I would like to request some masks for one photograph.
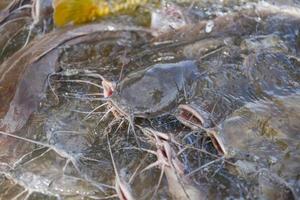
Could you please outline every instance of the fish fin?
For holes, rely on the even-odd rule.
[[[94,21],[96,18],[104,16],[109,14],[110,10],[109,5],[106,1],[92,0],[54,0],[59,2],[53,4],[55,5],[54,9],[54,22],[56,26],[60,27],[65,25],[69,23],[80,24],[86,23],[87,22]]]

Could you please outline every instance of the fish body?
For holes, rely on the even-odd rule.
[[[198,75],[198,65],[196,61],[192,60],[185,60],[175,63],[164,63],[156,64],[145,69],[130,74],[119,83],[110,98],[110,100],[116,108],[127,115],[133,115],[140,118],[151,118],[163,115],[167,113],[174,108],[175,108],[177,103],[185,88],[189,88]]]

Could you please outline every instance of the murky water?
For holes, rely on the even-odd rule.
[[[188,103],[209,114],[210,123],[207,127],[217,131],[227,153],[223,156],[219,155],[208,135],[202,130],[193,131],[183,125],[174,117],[177,104],[168,107],[164,114],[146,119],[136,119],[135,124],[139,126],[150,127],[173,136],[180,145],[174,147],[184,167],[185,175],[191,179],[194,186],[205,194],[204,199],[296,199],[300,198],[300,144],[299,127],[300,41],[300,2],[291,1],[271,1],[260,3],[256,1],[204,1],[193,3],[183,1],[177,5],[188,19],[185,27],[158,34],[147,28],[135,26],[131,20],[126,25],[121,18],[122,25],[107,21],[53,30],[51,19],[30,27],[32,23],[30,10],[23,9],[10,15],[0,15],[0,103],[0,199],[86,199],[117,198],[115,185],[116,173],[113,168],[108,146],[110,142],[118,175],[128,183],[136,199],[171,199],[166,178],[160,179],[161,169],[157,168],[141,171],[156,160],[156,156],[146,151],[156,149],[137,127],[134,132],[127,121],[109,112],[110,108],[102,93],[100,75],[111,81],[118,81],[157,64],[179,63],[185,59],[197,63],[198,78],[183,91],[179,90],[177,103]],[[143,95],[142,88],[152,88],[141,85],[141,92],[130,97],[131,102]],[[159,74],[155,77],[164,85],[167,74]]]

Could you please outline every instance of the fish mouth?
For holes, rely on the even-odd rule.
[[[112,98],[113,95],[117,95],[115,94],[116,88],[116,83],[111,81],[109,81],[105,79],[102,80],[103,93],[104,97],[109,99],[109,104],[113,109],[113,114],[117,117],[125,117],[129,115],[115,103],[114,102]]]
[[[102,80],[103,94],[105,98],[107,98],[112,96],[114,91],[115,91],[116,87],[116,84],[113,82],[109,81],[105,79]]]
[[[212,141],[214,147],[215,147],[219,154],[226,155],[224,156],[228,155],[228,154],[221,136],[217,130],[213,129],[206,129],[212,124],[210,120],[209,113],[200,109],[200,107],[192,105],[184,104],[182,104],[178,106],[178,111],[176,115],[176,118],[182,123],[193,130],[202,129],[204,128],[207,132]]]
[[[178,106],[178,111],[176,114],[176,118],[182,123],[190,128],[194,130],[201,128],[206,128],[208,125],[208,113],[199,109],[195,108],[195,106],[190,105],[186,104],[182,104]]]
[[[184,166],[182,162],[178,159],[174,149],[172,148],[171,143],[175,142],[176,143],[172,137],[165,133],[160,132],[152,129],[150,128],[146,128],[139,126],[139,127],[146,136],[150,138],[150,142],[151,141],[156,145],[157,151],[156,155],[159,162],[159,163],[163,164],[170,169],[175,170],[176,173],[180,176],[184,174]],[[167,169],[166,167],[165,170]]]
[[[221,136],[220,137],[220,133],[216,130],[210,130],[209,129],[208,134],[212,141],[213,146],[215,147],[219,154],[226,156],[224,157],[228,156],[228,152],[225,147],[224,143]]]

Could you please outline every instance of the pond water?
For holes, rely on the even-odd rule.
[[[0,199],[118,199],[115,183],[118,176],[126,183],[135,199],[173,199],[175,191],[168,191],[175,183],[161,174],[162,169],[158,167],[142,170],[158,159],[149,150],[156,151],[156,147],[144,134],[141,127],[148,127],[166,133],[176,141],[171,144],[176,156],[184,166],[184,176],[192,186],[202,192],[203,196],[180,198],[188,199],[300,199],[300,193],[300,33],[300,2],[296,0],[282,1],[241,1],[235,0],[213,1],[186,1],[173,3],[170,21],[170,9],[154,10],[156,19],[161,20],[161,28],[140,26],[136,16],[117,16],[81,25],[54,28],[51,9],[47,10],[35,24],[31,14],[30,1],[15,1],[15,5],[7,9],[10,1],[0,2],[0,112]],[[177,108],[179,104],[191,105],[202,111],[204,120],[211,120],[207,127],[191,130],[177,119]],[[108,82],[117,84],[118,100],[111,103],[104,95],[102,84],[103,76]],[[194,62],[192,75],[188,75],[188,80],[181,80],[182,70],[176,71],[179,64]],[[129,105],[143,114],[138,118],[131,118]],[[157,66],[173,69],[173,71],[154,72]],[[121,102],[127,109],[125,114],[111,106],[121,107]],[[185,20],[174,21],[172,17],[179,13]],[[161,112],[151,113],[150,105]],[[224,148],[221,154],[215,143]],[[145,113],[142,99],[148,109]],[[168,24],[172,22],[174,26],[170,28]],[[170,88],[167,93],[163,88]]]

